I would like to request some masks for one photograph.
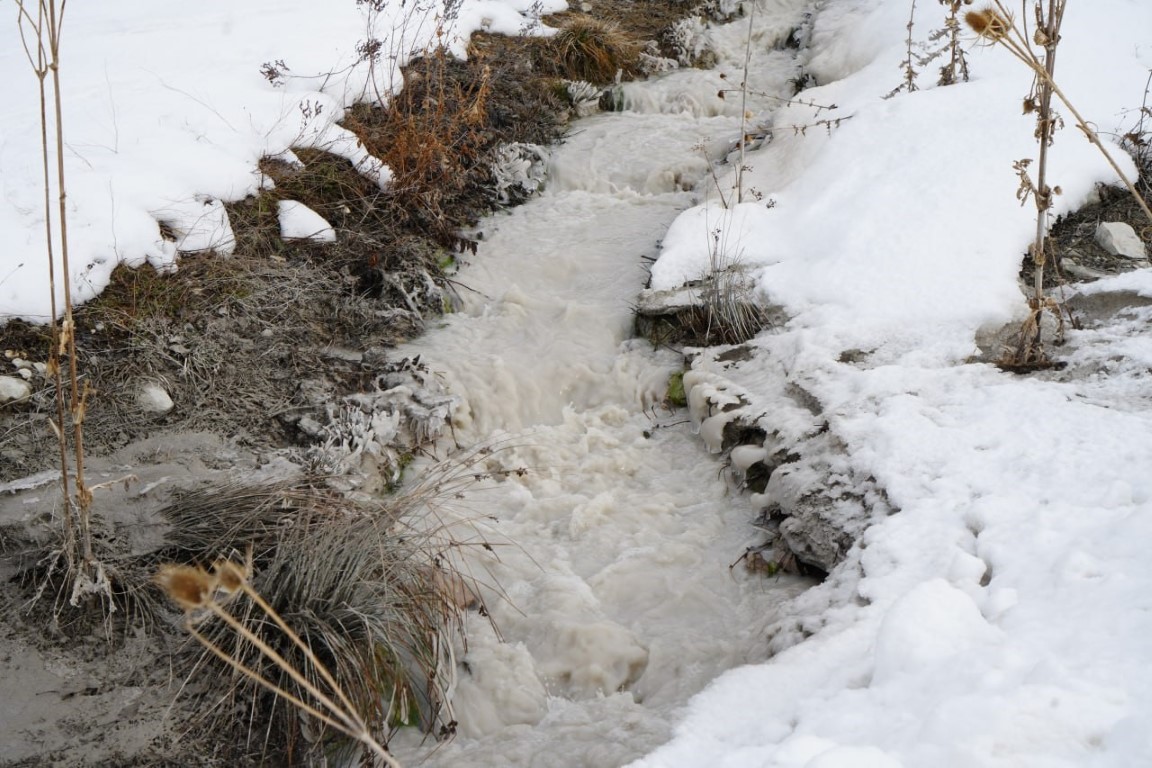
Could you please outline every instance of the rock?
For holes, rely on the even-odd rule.
[[[0,404],[22,401],[30,397],[32,393],[32,388],[30,384],[21,378],[10,376],[0,376]]]
[[[1147,258],[1146,248],[1142,240],[1130,225],[1120,222],[1103,222],[1098,225],[1095,235],[1095,241],[1109,253],[1131,259],[1142,260]]]
[[[155,415],[165,415],[173,409],[174,404],[170,396],[164,388],[155,382],[150,382],[142,385],[137,394],[136,401],[141,410],[147,413]]]
[[[1090,280],[1099,279],[1111,276],[1109,273],[1086,266],[1066,257],[1060,261],[1060,269],[1070,276],[1084,280]]]

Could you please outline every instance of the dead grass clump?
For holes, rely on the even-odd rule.
[[[564,20],[557,34],[545,40],[544,45],[556,74],[571,80],[580,80],[602,85],[610,84],[619,77],[631,79],[640,72],[639,55],[643,48],[640,42],[625,32],[618,23],[576,13]]]
[[[488,101],[492,86],[490,69],[465,68],[441,50],[432,50],[409,64],[404,73],[405,89],[384,107],[364,106],[351,111],[345,125],[359,135],[369,152],[382,159],[393,172],[393,181],[387,195],[390,212],[403,227],[413,229],[446,246],[457,244],[457,231],[470,213],[478,216],[481,210],[467,211],[462,218],[456,208],[476,180],[475,170],[484,165],[489,147],[484,129],[488,119]]]
[[[242,260],[220,259],[207,256],[190,256],[181,261],[179,273],[159,272],[150,268],[133,269],[122,265],[113,270],[109,284],[98,298],[78,310],[80,334],[95,337],[125,339],[143,324],[163,318],[179,321],[213,311],[230,301],[241,301],[252,292],[250,266]]]
[[[660,314],[638,314],[636,318],[637,334],[652,341],[655,345],[678,347],[684,346],[699,347],[740,344],[753,338],[763,329],[772,325],[773,318],[761,307],[742,302],[714,303],[682,308]]]
[[[391,507],[356,504],[323,488],[285,483],[223,487],[187,494],[164,511],[172,525],[168,546],[148,558],[161,565],[159,584],[185,610],[187,627],[206,650],[197,663],[227,683],[224,697],[206,716],[215,728],[232,729],[237,712],[246,712],[244,740],[271,756],[287,759],[323,753],[331,758],[345,736],[364,742],[363,733],[385,746],[391,729],[412,725],[445,736],[454,729],[449,699],[454,670],[450,636],[459,628],[461,604],[446,586],[465,582],[450,568],[452,543],[441,540],[438,529],[419,533],[399,521],[401,516],[427,501],[418,495],[396,499]],[[220,565],[219,555],[245,553],[246,566]]]

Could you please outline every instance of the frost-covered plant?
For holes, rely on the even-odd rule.
[[[604,88],[582,80],[564,81],[564,95],[573,107],[578,117],[585,117],[598,111],[600,107],[600,102],[605,92]]]
[[[518,204],[543,190],[547,174],[546,162],[547,158],[546,150],[539,145],[526,143],[512,143],[501,146],[497,151],[492,166],[493,183],[498,202],[505,205]]]
[[[396,487],[408,458],[437,440],[450,425],[453,412],[459,405],[459,397],[445,393],[425,366],[417,359],[406,358],[388,366],[377,378],[372,391],[349,395],[338,405],[329,405],[328,424],[313,430],[320,441],[310,452],[310,461],[326,474],[337,476],[357,472],[366,477],[377,476],[382,479],[381,487],[386,489]]]

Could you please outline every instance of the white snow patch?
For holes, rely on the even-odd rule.
[[[281,237],[286,240],[308,240],[324,243],[331,243],[336,241],[336,233],[330,224],[318,213],[298,201],[283,200],[278,202],[278,215]]]

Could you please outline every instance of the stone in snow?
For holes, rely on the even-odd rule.
[[[136,399],[137,404],[144,412],[156,415],[163,415],[172,410],[174,404],[170,396],[164,388],[155,383],[146,383],[140,387]]]
[[[281,235],[284,240],[308,240],[327,243],[335,242],[336,238],[335,232],[331,225],[320,215],[300,202],[287,200],[278,202],[278,211]]]
[[[1121,222],[1105,222],[1099,224],[1096,230],[1095,239],[1098,244],[1111,254],[1137,260],[1147,259],[1147,255],[1144,243],[1131,226]]]
[[[0,376],[0,404],[19,401],[26,399],[32,395],[32,387],[28,382],[20,378],[9,376]]]

